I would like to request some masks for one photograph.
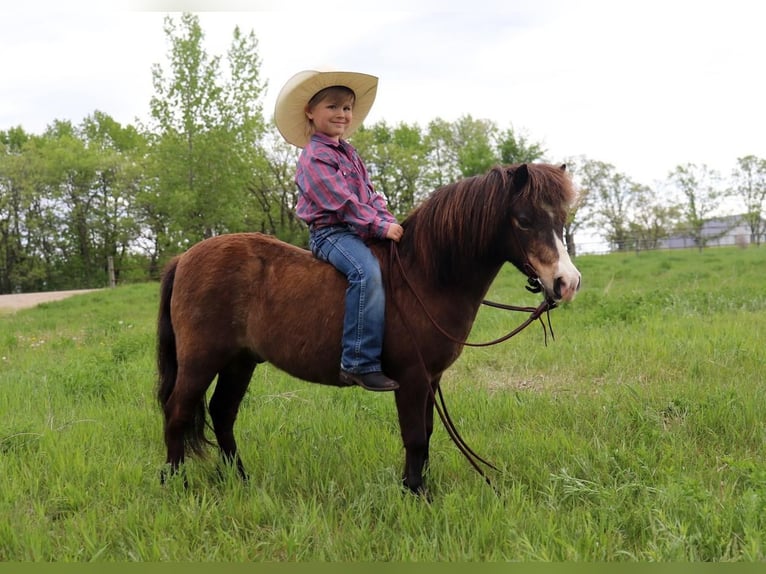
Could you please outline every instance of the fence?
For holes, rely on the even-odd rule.
[[[664,238],[653,241],[648,241],[636,235],[628,236],[622,245],[622,249],[618,246],[610,243],[598,237],[594,230],[587,230],[576,238],[577,254],[604,254],[619,251],[641,251],[661,249],[678,249],[699,248],[698,243],[690,232],[678,231]],[[706,247],[738,246],[743,248],[752,245],[760,245],[764,240],[765,234],[761,233],[757,238],[753,236],[749,226],[740,221],[715,220],[705,224],[702,231]]]

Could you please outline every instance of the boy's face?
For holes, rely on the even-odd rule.
[[[349,96],[340,98],[330,96],[320,101],[311,109],[306,112],[307,117],[312,121],[315,131],[323,134],[337,141],[341,138],[346,131],[352,119],[353,105],[353,98]]]

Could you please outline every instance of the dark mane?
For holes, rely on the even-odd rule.
[[[514,200],[525,200],[537,205],[544,205],[555,210],[564,210],[574,200],[574,191],[569,176],[562,167],[543,164],[526,164],[529,175],[527,184],[514,195],[512,187],[513,175],[521,164],[498,166],[485,174],[464,179],[437,189],[403,221],[405,233],[400,249],[414,259],[419,267],[430,277],[446,281],[457,280],[464,271],[462,262],[483,260],[493,255],[500,234],[510,223],[511,206]]]

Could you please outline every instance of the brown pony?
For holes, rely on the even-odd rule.
[[[298,379],[338,387],[346,279],[331,266],[314,258],[310,252],[256,232],[217,236],[198,243],[169,263],[162,279],[158,327],[158,399],[164,414],[164,435],[170,472],[178,471],[187,450],[200,455],[205,445],[206,391],[218,376],[208,408],[221,455],[246,478],[233,433],[238,410],[256,365],[267,361]],[[485,295],[504,262],[510,262],[540,285],[549,300],[571,300],[579,287],[581,276],[570,260],[562,242],[562,228],[575,192],[564,166],[525,164],[503,167],[439,188],[407,217],[398,250],[401,266],[390,265],[388,241],[370,245],[380,260],[388,295],[386,326],[382,361],[385,372],[401,384],[394,394],[405,453],[403,485],[414,492],[424,491],[423,471],[429,457],[429,443],[433,428],[434,393],[445,370],[458,358]],[[451,337],[443,335],[429,316]]]

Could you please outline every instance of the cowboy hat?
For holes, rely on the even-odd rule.
[[[281,90],[276,100],[274,117],[277,128],[286,141],[300,148],[305,147],[309,141],[312,133],[312,126],[306,115],[306,106],[312,97],[321,90],[333,86],[346,86],[355,92],[355,98],[352,120],[343,137],[347,137],[359,127],[369,112],[375,99],[377,88],[378,78],[374,76],[355,72],[306,70],[296,74],[288,80]]]

